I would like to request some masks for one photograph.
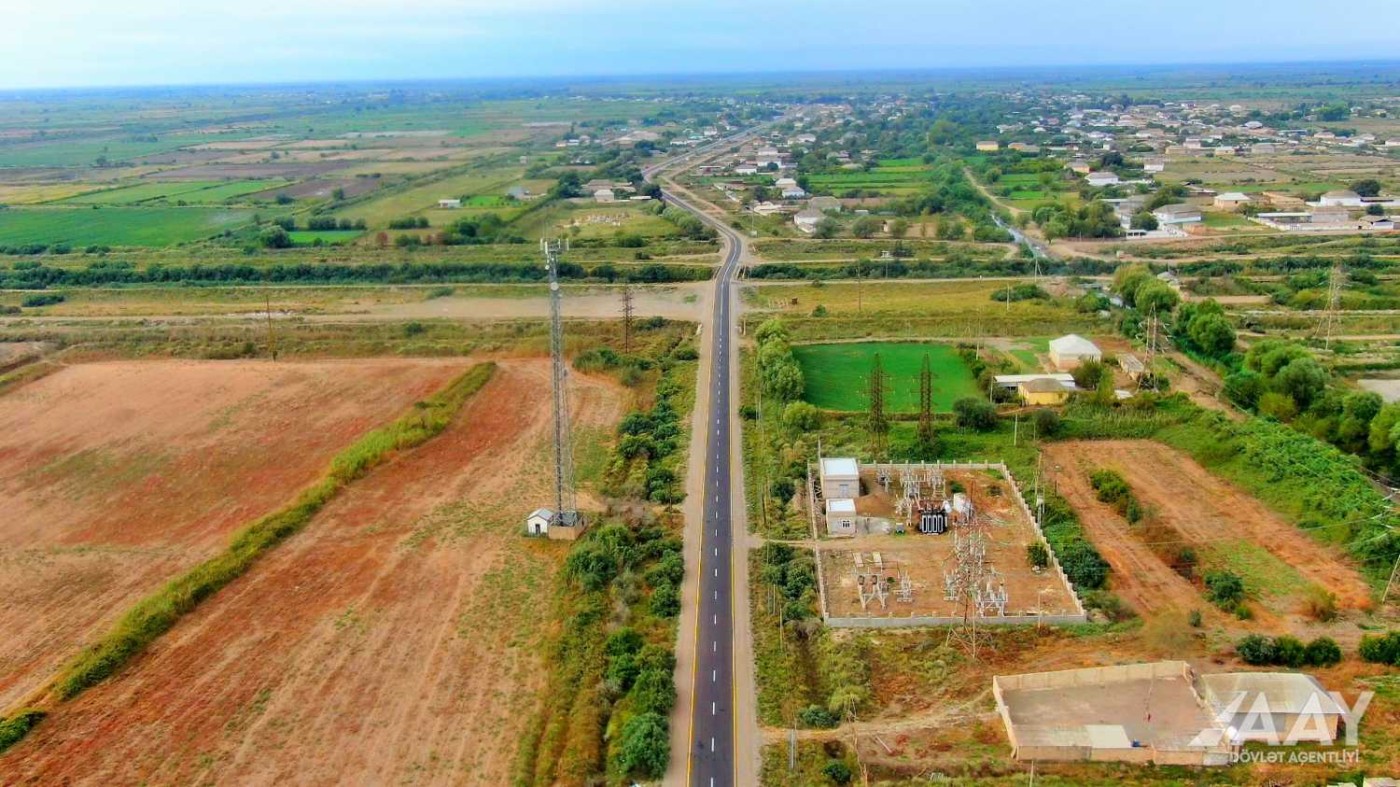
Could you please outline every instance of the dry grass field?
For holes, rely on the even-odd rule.
[[[539,661],[548,624],[552,579],[567,545],[521,537],[521,513],[546,500],[548,479],[536,472],[549,435],[548,365],[536,359],[502,362],[497,373],[439,438],[395,459],[349,489],[296,536],[172,630],[118,676],[63,708],[5,757],[7,773],[33,783],[458,784],[507,784],[516,742],[529,722],[546,672]],[[577,375],[573,410],[580,428],[610,428],[621,417],[625,399],[613,383]]]
[[[334,454],[367,430],[393,418],[446,383],[465,366],[462,361],[365,360],[349,362],[286,363],[244,362],[113,362],[74,365],[0,396],[0,488],[7,514],[0,521],[0,673],[0,706],[10,707],[44,683],[65,659],[107,627],[135,601],[222,547],[232,530],[282,505],[321,473]]]

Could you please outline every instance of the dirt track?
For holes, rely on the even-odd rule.
[[[396,416],[465,368],[464,361],[372,361],[299,363],[158,361],[85,364],[66,368],[0,397],[0,495],[6,512],[0,519],[0,698],[0,707],[8,707],[48,678],[56,667],[142,595],[222,546],[231,530],[282,504],[321,473],[333,454],[365,431]]]
[[[1184,601],[1200,607],[1200,594],[1135,537],[1117,514],[1094,498],[1087,471],[1104,466],[1121,472],[1144,505],[1201,554],[1241,553],[1247,549],[1262,549],[1278,561],[1281,571],[1294,571],[1302,578],[1335,593],[1342,608],[1359,609],[1370,605],[1370,590],[1353,566],[1336,550],[1323,546],[1251,496],[1216,477],[1179,451],[1151,441],[1130,440],[1057,443],[1046,447],[1046,459],[1059,469],[1056,473],[1059,489],[1074,505],[1095,544],[1114,567],[1113,588],[1141,609],[1185,608]],[[1305,589],[1297,586],[1285,597],[1276,598],[1274,612],[1287,615],[1299,611],[1293,607]]]
[[[526,540],[519,534],[523,513],[543,500],[548,480],[538,472],[548,444],[548,365],[533,361],[507,361],[446,433],[351,486],[304,530],[170,632],[120,676],[60,710],[6,757],[5,769],[28,782],[311,784],[508,784],[515,745],[536,701],[543,673],[539,663],[551,599],[551,578],[566,550],[562,543]],[[577,421],[595,427],[615,424],[626,402],[613,384],[575,376]]]

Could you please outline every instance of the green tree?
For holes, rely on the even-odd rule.
[[[1218,358],[1229,354],[1234,349],[1237,333],[1227,318],[1220,314],[1201,314],[1189,322],[1187,329],[1188,338],[1206,355]]]
[[[263,230],[260,236],[260,240],[263,246],[267,248],[278,249],[290,248],[293,244],[290,235],[283,227],[278,226],[274,226]]]
[[[1362,197],[1376,197],[1380,195],[1382,188],[1382,184],[1377,180],[1373,178],[1368,178],[1353,182],[1349,189]]]
[[[1114,291],[1129,305],[1135,305],[1137,290],[1150,281],[1154,280],[1153,273],[1144,265],[1139,264],[1120,268],[1114,274],[1112,286]]]
[[[1134,304],[1143,314],[1163,316],[1170,314],[1176,307],[1180,301],[1180,295],[1167,284],[1154,278],[1141,284],[1134,290]]]
[[[815,238],[824,239],[831,239],[836,237],[840,232],[841,228],[839,222],[829,217],[818,220],[813,233]]]
[[[623,726],[619,754],[619,763],[626,773],[646,779],[656,779],[664,775],[669,762],[670,754],[669,729],[666,717],[656,713],[642,713],[628,720]]]
[[[995,428],[997,422],[997,418],[995,406],[986,400],[979,397],[966,397],[956,401],[953,406],[956,424],[960,427],[973,429],[977,431],[989,431]]]
[[[790,403],[784,408],[781,418],[783,426],[790,431],[797,434],[812,432],[820,428],[822,423],[822,414],[819,409],[807,402],[796,401]]]
[[[857,218],[852,225],[851,232],[856,238],[867,239],[872,237],[880,230],[882,222],[873,216],[866,215]]]

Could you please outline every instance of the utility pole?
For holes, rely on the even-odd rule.
[[[273,361],[277,361],[277,349],[276,340],[270,304],[270,294],[265,292],[266,322],[268,334],[268,344],[270,357]]]
[[[1384,607],[1388,600],[1390,594],[1400,580],[1400,557],[1398,555],[1382,598],[1381,606]]]
[[[622,294],[623,306],[622,310],[623,316],[623,327],[624,331],[623,346],[624,353],[630,353],[631,349],[631,341],[634,312],[634,302],[633,293],[629,285],[625,285]]]

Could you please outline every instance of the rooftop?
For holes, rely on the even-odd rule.
[[[856,458],[823,458],[821,461],[822,475],[826,477],[858,477],[858,464]]]

